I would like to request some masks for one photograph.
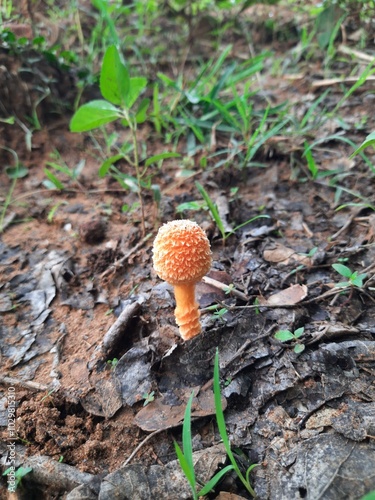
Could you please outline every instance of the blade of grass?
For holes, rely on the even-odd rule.
[[[200,183],[196,181],[195,184],[200,193],[204,199],[210,211],[212,216],[215,221],[222,236],[224,240],[226,232],[222,221],[218,211],[217,206],[213,202],[206,191]]]
[[[193,472],[194,482],[195,484],[195,479],[193,463],[192,441],[191,430],[191,412],[192,402],[194,397],[194,393],[192,393],[188,401],[185,413],[183,425],[182,435],[183,449],[184,455],[186,459],[188,464]]]
[[[215,354],[214,371],[214,397],[216,416],[217,423],[219,431],[221,437],[229,459],[236,473],[243,484],[251,496],[255,497],[255,492],[240,470],[232,452],[226,428],[225,420],[221,402],[220,380],[219,369],[219,354],[217,349]]]
[[[195,490],[195,476],[194,469],[191,469],[188,462],[181,449],[177,442],[174,442],[175,451],[182,470],[184,473],[190,485],[193,494],[194,500],[198,498],[198,497]]]
[[[209,482],[198,492],[198,497],[203,496],[209,493],[226,473],[234,469],[233,465],[228,465],[223,469],[213,476]]]

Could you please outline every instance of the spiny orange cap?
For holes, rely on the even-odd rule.
[[[204,232],[197,223],[189,220],[176,220],[164,224],[159,230],[154,242],[153,251],[153,258],[154,268],[160,278],[173,285],[198,282],[210,269],[212,260],[209,240]]]

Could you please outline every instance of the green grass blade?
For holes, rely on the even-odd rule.
[[[215,355],[214,372],[214,399],[217,423],[219,431],[221,437],[228,456],[237,473],[239,470],[232,453],[229,440],[227,433],[223,410],[222,411],[221,395],[220,386],[219,363],[219,355],[217,350]]]
[[[221,401],[220,381],[219,366],[219,354],[217,349],[215,354],[214,371],[214,399],[217,423],[219,431],[221,437],[226,451],[229,459],[236,473],[243,484],[249,493],[255,498],[255,493],[249,482],[246,479],[241,472],[235,459],[232,452],[227,432],[226,427]]]
[[[226,232],[222,221],[217,208],[216,206],[211,199],[206,191],[200,183],[196,181],[195,184],[197,188],[207,204],[212,216],[216,223],[218,227],[223,238],[225,238],[225,234]]]
[[[195,485],[196,487],[195,474],[194,469],[191,469],[188,462],[181,449],[177,442],[175,441],[174,443],[176,454],[182,470],[186,477],[189,483],[193,493],[194,499],[197,498],[196,490]]]
[[[194,393],[192,393],[188,401],[185,412],[183,426],[182,434],[183,452],[187,462],[189,466],[192,471],[192,473],[194,480],[195,485],[195,478],[193,462],[192,442],[191,429],[191,412],[192,402],[194,397]]]
[[[228,465],[223,469],[213,476],[209,482],[198,492],[198,496],[203,496],[209,493],[216,485],[225,474],[234,469],[233,465]]]

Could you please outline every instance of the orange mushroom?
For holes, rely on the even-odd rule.
[[[175,220],[161,226],[155,239],[153,247],[153,260],[154,268],[159,277],[174,286],[174,290],[176,303],[175,316],[181,337],[185,340],[191,339],[201,332],[199,305],[195,299],[195,286],[210,269],[212,261],[209,241],[205,233],[195,222],[188,220]]]

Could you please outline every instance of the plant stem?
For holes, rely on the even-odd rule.
[[[124,110],[124,115],[129,125],[132,135],[133,146],[134,152],[134,166],[136,173],[138,188],[138,196],[141,212],[141,221],[142,237],[145,237],[146,232],[145,225],[145,214],[142,193],[141,179],[142,177],[140,170],[139,161],[138,147],[137,140],[137,127],[136,120],[132,121],[127,111],[128,110]]]
[[[15,179],[13,179],[10,187],[5,200],[3,208],[0,215],[0,233],[2,233],[4,228],[3,226],[4,222],[5,216],[7,209],[11,202],[13,192],[16,185],[17,179],[16,177]]]

